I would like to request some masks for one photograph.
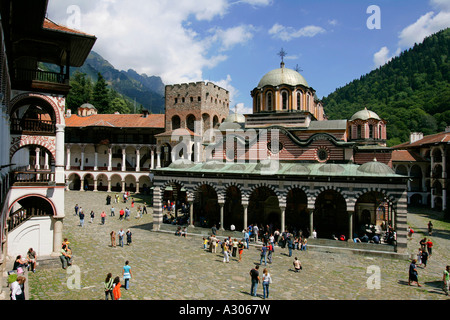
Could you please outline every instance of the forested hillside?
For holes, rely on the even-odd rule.
[[[356,112],[366,107],[375,112],[382,118],[387,120],[388,145],[391,146],[405,142],[409,139],[410,132],[422,132],[426,135],[443,131],[450,121],[450,29],[446,29],[427,38],[421,43],[402,53],[388,63],[340,88],[323,99],[324,107],[326,113],[330,119],[348,119]]]

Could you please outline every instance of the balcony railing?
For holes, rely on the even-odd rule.
[[[31,132],[43,134],[51,134],[55,133],[56,129],[56,122],[52,121],[33,119],[11,119],[11,133],[21,133],[25,131],[27,132]]]
[[[15,80],[22,81],[38,81],[63,84],[65,83],[65,76],[64,74],[46,71],[29,69],[19,68],[15,68]]]
[[[7,221],[8,227],[8,232],[12,231],[14,229],[24,222],[33,217],[40,216],[52,215],[52,213],[48,212],[41,208],[37,208],[31,207],[33,208],[22,208],[18,210],[11,214]]]
[[[42,170],[37,170],[35,171],[15,171],[14,174],[13,183],[16,184],[24,184],[45,183],[54,182],[55,180],[55,173],[47,170],[48,171]]]

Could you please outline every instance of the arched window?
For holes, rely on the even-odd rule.
[[[371,124],[369,124],[369,138],[371,139],[375,138],[374,137],[373,125]]]
[[[379,134],[378,139],[382,139],[382,127],[380,124],[379,129]]]
[[[288,110],[288,93],[285,91],[283,91],[282,94],[282,110]]]
[[[272,111],[272,92],[268,92],[266,98],[267,96],[267,109],[268,111]]]
[[[172,117],[172,130],[174,130],[180,128],[181,124],[180,116],[176,115]]]
[[[302,108],[302,95],[300,91],[298,91],[297,94],[297,110],[301,110]]]
[[[361,139],[362,137],[362,132],[361,125],[358,125],[357,128],[357,139]]]

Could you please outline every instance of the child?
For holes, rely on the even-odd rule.
[[[206,249],[207,248],[207,244],[208,242],[206,238],[204,236],[203,238],[203,249]]]

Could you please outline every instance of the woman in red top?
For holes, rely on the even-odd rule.
[[[432,253],[432,248],[433,244],[431,240],[432,239],[428,239],[426,243],[429,256],[431,257]]]

